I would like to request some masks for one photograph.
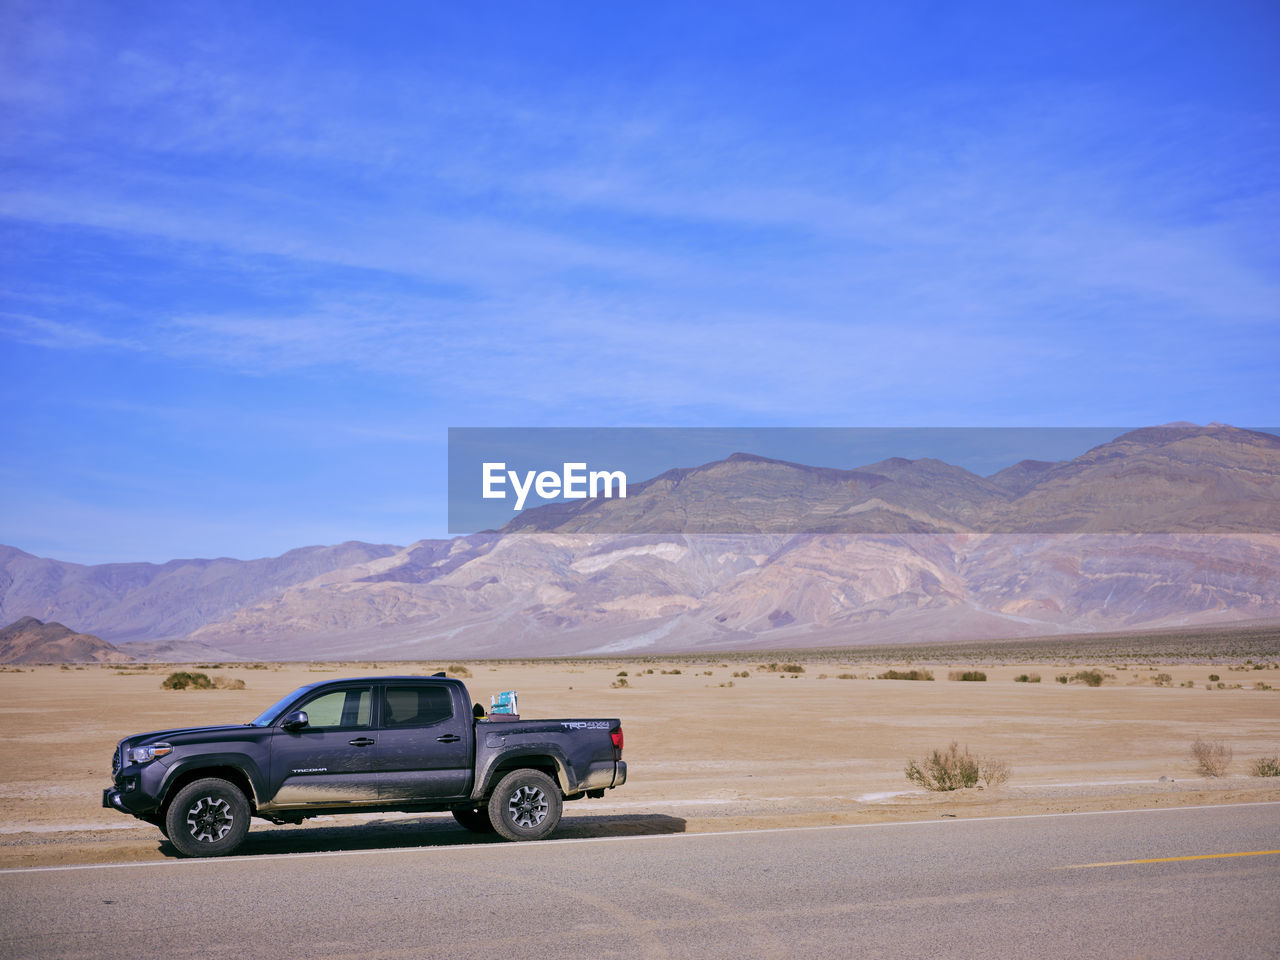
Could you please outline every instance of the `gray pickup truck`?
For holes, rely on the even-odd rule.
[[[353,812],[451,812],[460,825],[475,832],[496,832],[510,841],[546,838],[559,823],[563,801],[600,796],[626,781],[621,722],[617,719],[526,720],[479,716],[462,681],[440,675],[360,678],[316,682],[291,692],[248,724],[166,730],[127,737],[118,744],[112,760],[113,784],[103,792],[103,804],[156,825],[180,852],[191,857],[229,854],[242,844],[253,815],[274,823],[298,823],[310,817]]]

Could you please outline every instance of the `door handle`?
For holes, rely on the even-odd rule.
[[[436,738],[438,742],[445,743],[453,743],[457,742],[461,739],[459,736],[451,734],[447,734]]]
[[[349,741],[349,744],[354,746],[361,747],[369,746],[375,743],[373,739],[365,737],[360,737]]]

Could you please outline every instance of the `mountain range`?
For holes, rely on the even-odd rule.
[[[0,623],[25,615],[75,624],[138,655],[174,659],[221,657],[277,659],[523,656],[859,644],[1010,637],[1280,619],[1280,437],[1217,424],[1201,427],[1179,424],[1132,431],[1066,462],[1023,461],[985,478],[938,460],[887,460],[846,472],[745,455],[666,473],[636,486],[625,500],[581,501],[526,510],[500,531],[398,546],[357,543],[304,548],[265,560],[177,560],[164,564],[69,565],[0,546]]]

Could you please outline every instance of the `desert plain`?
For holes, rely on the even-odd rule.
[[[1001,644],[986,648],[937,646],[887,652],[847,650],[604,659],[345,663],[40,665],[0,671],[0,867],[148,860],[177,856],[156,828],[100,806],[113,748],[121,736],[170,727],[246,721],[302,683],[347,676],[429,674],[441,669],[465,679],[474,699],[488,705],[490,694],[517,689],[522,717],[622,718],[629,782],[600,799],[567,804],[558,837],[738,830],[774,827],[1280,800],[1280,778],[1252,776],[1255,761],[1280,754],[1280,661],[1272,635],[1237,642],[1180,640],[1178,644]],[[282,827],[255,820],[245,854],[477,842],[446,814],[351,814]],[[932,793],[906,779],[905,765],[953,742],[1008,767],[1006,783]],[[1233,758],[1221,777],[1203,776],[1189,750],[1197,737],[1229,747]],[[161,683],[174,670],[198,670],[240,689],[168,690]],[[930,670],[933,681],[879,679],[889,670]],[[1088,671],[1102,673],[1101,686],[1056,680]],[[965,671],[982,671],[983,682],[948,679]]]

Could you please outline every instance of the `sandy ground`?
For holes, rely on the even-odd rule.
[[[1235,663],[933,663],[934,682],[873,679],[886,665],[805,659],[799,677],[761,669],[759,660],[468,663],[467,682],[477,700],[515,688],[525,717],[620,717],[624,724],[630,782],[600,799],[567,805],[559,836],[592,836],[999,815],[1280,799],[1280,779],[1248,776],[1255,759],[1280,754],[1280,689],[1280,665]],[[46,666],[0,673],[0,867],[158,859],[176,855],[156,829],[100,806],[115,742],[124,735],[175,726],[245,721],[298,685],[329,677],[432,672],[448,664],[295,664],[205,669],[206,673],[244,680],[244,690],[170,691],[160,687],[173,665],[62,668]],[[314,820],[298,828],[255,822],[245,853],[475,842],[446,815],[352,815]],[[939,794],[925,792],[904,778],[904,765],[953,740],[1010,765],[1012,775],[1004,786]],[[1188,747],[1196,737],[1222,741],[1235,751],[1228,776],[1213,780],[1197,775]],[[1102,687],[1056,683],[1055,677],[1093,667],[1109,675]],[[950,682],[950,670],[985,669],[987,682]],[[1042,683],[1014,682],[1014,676],[1037,673]]]

